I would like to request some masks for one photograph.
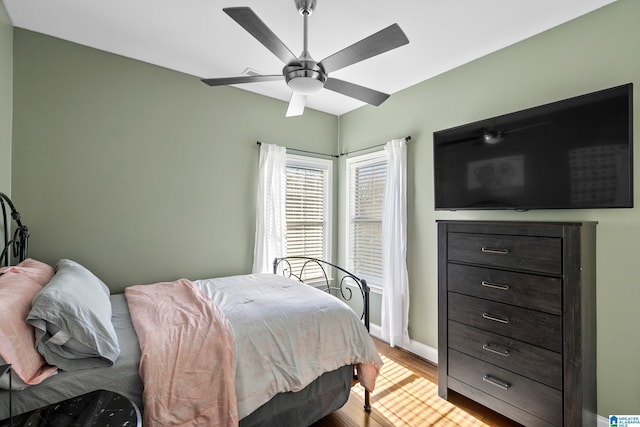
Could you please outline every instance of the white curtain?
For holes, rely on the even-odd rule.
[[[272,272],[274,258],[284,256],[286,232],[286,219],[285,215],[286,199],[286,148],[275,145],[262,143],[260,147],[259,169],[258,173],[259,177],[256,219],[256,229],[252,273],[268,273]]]
[[[383,289],[381,317],[382,338],[389,343],[392,347],[409,343],[408,327],[409,294],[408,275],[406,261],[407,230],[406,193],[406,139],[397,139],[389,142],[384,146],[388,156],[388,163],[385,187],[382,224],[383,260]]]

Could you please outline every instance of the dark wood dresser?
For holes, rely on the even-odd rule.
[[[595,222],[558,223],[544,222],[438,221],[438,312],[439,332],[438,381],[439,395],[446,399],[450,390],[460,393],[522,424],[529,426],[596,426],[596,367]]]

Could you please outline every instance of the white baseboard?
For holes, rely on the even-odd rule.
[[[438,361],[438,351],[434,348],[413,340],[410,340],[409,344],[402,346],[398,346],[404,349],[437,365]],[[370,333],[375,337],[382,340],[381,326],[372,323],[370,325]]]

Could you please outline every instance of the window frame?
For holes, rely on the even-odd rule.
[[[320,170],[324,170],[326,178],[324,184],[324,243],[325,253],[322,259],[332,263],[333,247],[332,248],[333,237],[333,160],[287,153],[286,156],[286,170],[290,167],[296,167]],[[310,283],[324,281],[324,277],[322,278],[312,278],[305,282]],[[285,173],[285,200],[287,194],[286,171]],[[287,246],[287,237],[285,235],[285,245]],[[287,249],[286,256],[295,256],[288,253]],[[289,222],[285,217],[285,223]]]
[[[354,266],[354,262],[352,250],[351,232],[352,216],[352,209],[353,177],[353,169],[359,167],[363,167],[383,161],[386,163],[387,167],[385,174],[385,182],[388,169],[388,153],[384,150],[379,150],[373,152],[346,158],[345,178],[346,184],[344,202],[345,209],[344,210],[344,251],[346,264],[348,269],[358,276],[366,280],[373,293],[382,294],[383,286],[383,278],[371,276],[366,274],[359,273]],[[380,214],[382,224],[382,211]],[[382,258],[380,261],[382,266]]]

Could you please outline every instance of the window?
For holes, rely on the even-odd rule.
[[[385,183],[387,171],[387,156],[385,151],[382,151],[347,159],[347,209],[347,264],[349,269],[359,276],[365,279],[374,290],[381,291],[383,278],[382,241],[382,220]]]
[[[286,170],[286,256],[306,256],[331,261],[331,197],[332,161],[328,160],[305,157],[288,154]],[[310,281],[321,277],[321,269],[305,267],[303,280]],[[295,272],[299,272],[303,262],[292,263]]]

